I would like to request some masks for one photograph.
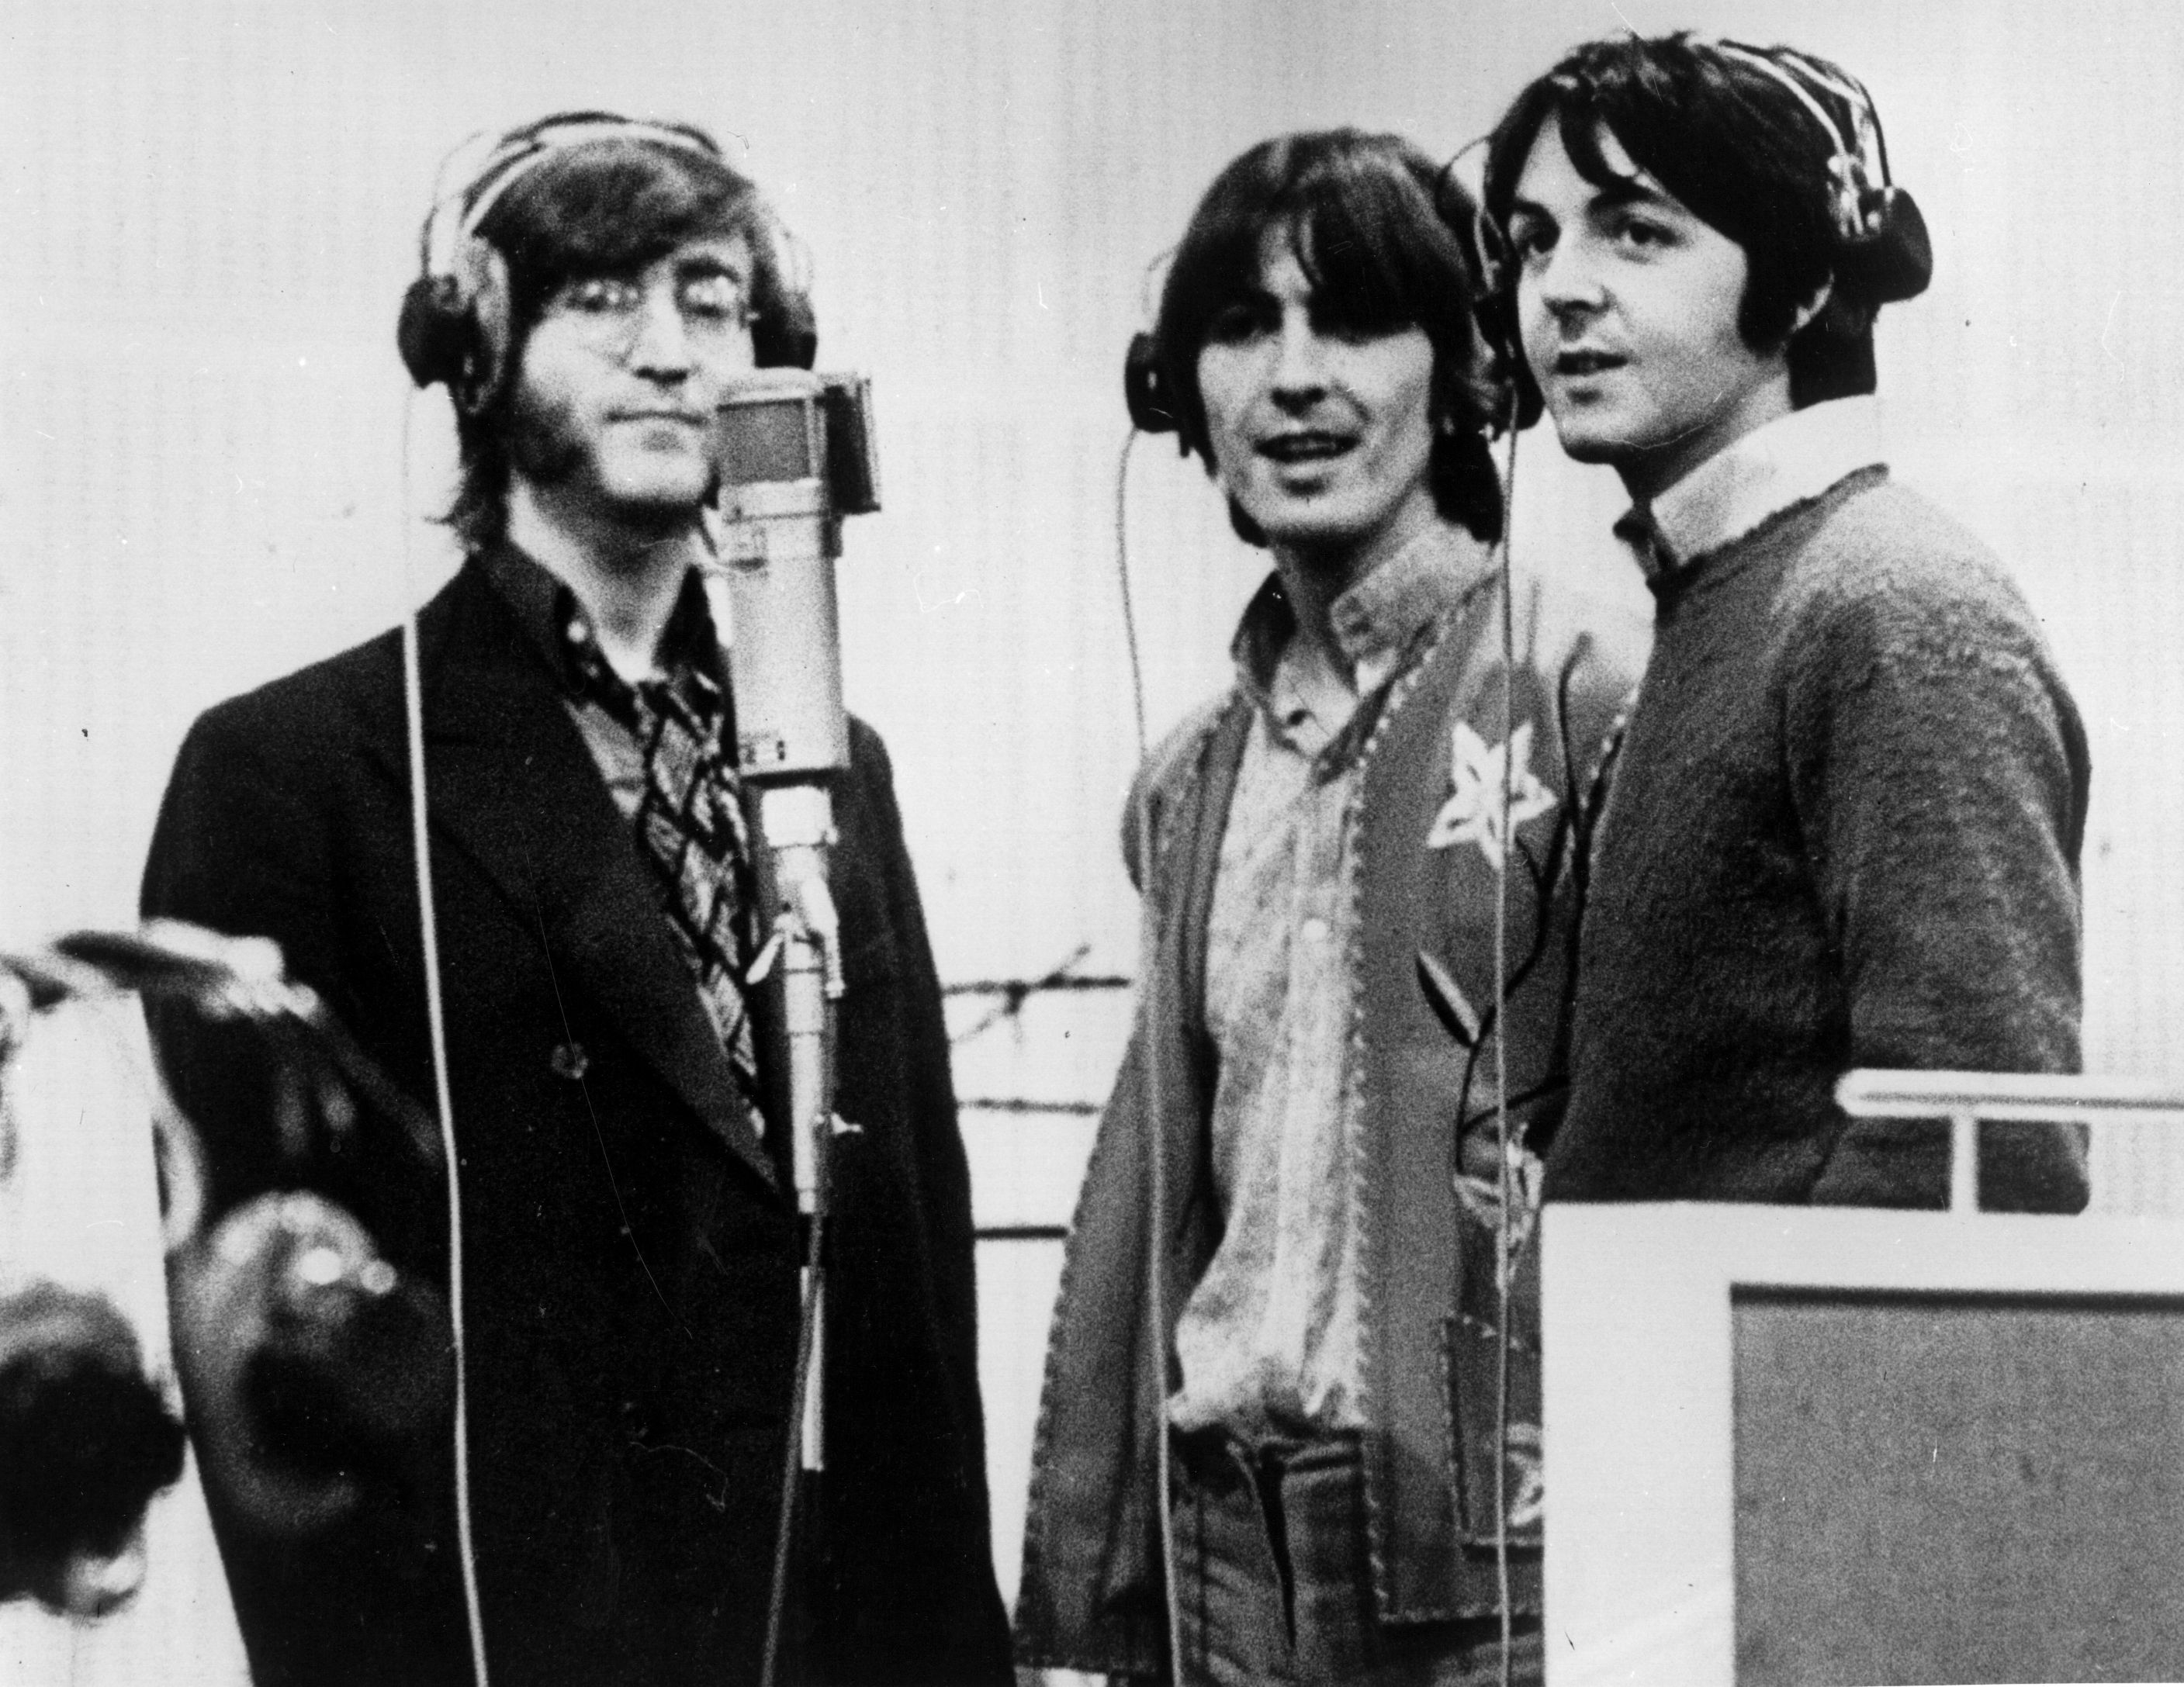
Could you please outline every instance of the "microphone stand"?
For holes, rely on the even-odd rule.
[[[801,370],[764,369],[736,386],[720,409],[716,447],[721,488],[705,528],[714,557],[701,566],[725,598],[741,774],[759,792],[760,829],[770,872],[771,936],[766,948],[779,967],[787,1058],[792,1180],[803,1241],[800,1327],[761,1682],[773,1687],[785,1629],[792,1558],[811,1573],[824,1568],[826,1303],[833,1139],[846,1129],[835,1117],[835,1017],[845,987],[838,916],[827,879],[835,834],[830,784],[850,761],[833,563],[840,553],[840,517],[878,508],[867,383],[860,376],[816,376]],[[762,957],[749,982],[756,984],[769,969]],[[796,1623],[808,1645],[811,1624]]]
[[[788,1125],[792,1178],[805,1252],[798,1287],[801,1311],[790,1417],[795,1457],[785,1461],[762,1682],[773,1687],[786,1620],[790,1564],[800,1560],[808,1569],[824,1562],[822,1500],[825,1466],[826,1280],[831,1202],[830,1159],[833,1133],[835,1021],[844,987],[838,916],[827,881],[833,835],[831,796],[820,783],[800,782],[766,788],[760,793],[761,828],[772,860],[777,905],[772,936],[779,945],[783,1030],[788,1053]]]

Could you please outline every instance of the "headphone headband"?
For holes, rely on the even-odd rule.
[[[455,253],[463,240],[476,237],[480,226],[506,193],[541,164],[563,153],[597,142],[626,140],[666,147],[716,160],[723,157],[716,146],[695,129],[603,113],[587,112],[543,120],[502,136],[459,188],[438,194],[426,225],[421,266],[427,276],[454,274],[458,262]]]
[[[1832,211],[1838,245],[1837,275],[1853,279],[1860,293],[1875,305],[1910,298],[1925,291],[1932,274],[1931,243],[1923,217],[1910,195],[1893,184],[1877,108],[1869,93],[1857,80],[1790,47],[1759,48],[1725,40],[1694,42],[1719,58],[1758,70],[1786,87],[1821,125],[1831,145]],[[1832,114],[1819,96],[1824,92],[1841,100],[1847,117]]]

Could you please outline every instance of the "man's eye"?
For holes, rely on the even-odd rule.
[[[1555,243],[1555,231],[1552,225],[1535,220],[1527,219],[1514,223],[1509,231],[1508,243],[1513,255],[1519,264],[1529,265],[1536,263],[1552,251]]]
[[[1401,331],[1401,326],[1368,320],[1352,311],[1316,306],[1311,312],[1310,323],[1313,331],[1323,337],[1348,344],[1361,344]]]
[[[1207,326],[1206,337],[1208,342],[1224,344],[1240,344],[1270,329],[1271,321],[1268,313],[1246,303],[1236,303],[1223,307],[1214,314]]]
[[[1674,232],[1663,225],[1642,218],[1628,218],[1616,225],[1612,231],[1615,239],[1624,246],[1640,250],[1660,248],[1673,243]]]
[[[626,315],[635,309],[641,296],[638,290],[627,282],[609,278],[593,278],[571,283],[565,291],[562,302],[567,309],[587,315]]]
[[[682,282],[678,294],[681,308],[687,316],[708,321],[725,323],[742,320],[747,307],[742,286],[733,277],[719,275],[692,278]]]

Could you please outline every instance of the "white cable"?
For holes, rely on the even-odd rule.
[[[1513,387],[1507,463],[1502,492],[1502,524],[1499,539],[1502,638],[1501,689],[1505,738],[1501,798],[1502,861],[1496,874],[1494,943],[1496,1091],[1496,1113],[1499,1221],[1496,1232],[1497,1354],[1496,1372],[1496,1556],[1500,1629],[1500,1687],[1512,1687],[1513,1629],[1507,1497],[1511,1329],[1510,1246],[1513,1188],[1508,1100],[1508,872],[1517,844],[1512,823],[1514,789],[1513,739],[1515,639],[1511,542],[1518,435]]]
[[[1150,750],[1141,648],[1137,635],[1128,556],[1127,513],[1128,470],[1133,448],[1140,433],[1134,424],[1124,437],[1117,465],[1115,513],[1116,553],[1123,619],[1131,676],[1137,747],[1140,764]]]
[[[488,1687],[482,1607],[477,1584],[469,1476],[466,1343],[464,1305],[464,1260],[458,1149],[452,1108],[435,906],[430,866],[421,660],[414,564],[413,505],[409,493],[413,402],[405,402],[402,430],[403,682],[411,799],[412,842],[418,898],[427,1019],[436,1099],[445,1161],[448,1222],[448,1301],[454,1384],[453,1437],[459,1567],[462,1584],[475,1687]]]

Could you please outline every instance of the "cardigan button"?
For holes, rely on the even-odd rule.
[[[588,1070],[589,1058],[582,1044],[573,1041],[556,1044],[549,1055],[549,1066],[557,1077],[571,1081],[582,1080]]]

